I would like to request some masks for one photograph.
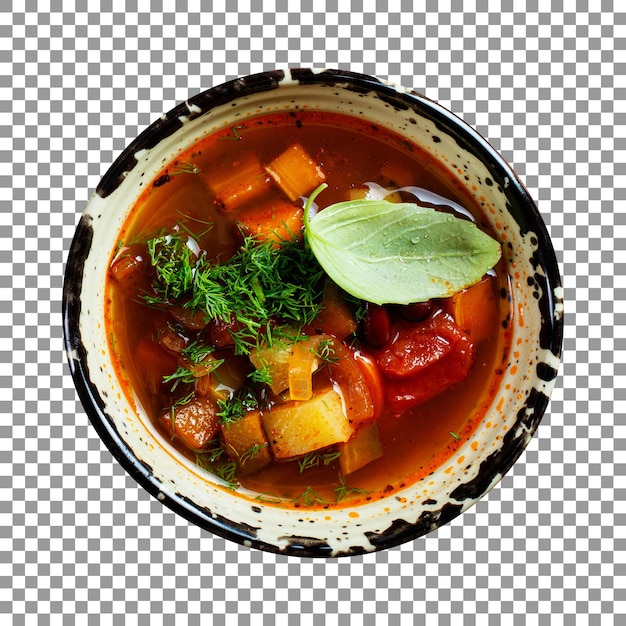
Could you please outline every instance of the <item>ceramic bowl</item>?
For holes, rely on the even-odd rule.
[[[88,203],[76,231],[67,262],[63,309],[66,351],[77,392],[95,430],[125,470],[155,498],[191,522],[211,532],[249,547],[291,555],[326,557],[360,554],[396,546],[431,532],[468,509],[494,487],[517,460],[535,432],[545,410],[558,372],[562,338],[562,290],[557,262],[546,228],[530,195],[512,169],[482,136],[442,106],[412,91],[369,76],[334,70],[291,69],[271,71],[234,80],[199,94],[158,119],[127,147],[106,173]],[[317,511],[282,509],[242,497],[174,452],[154,429],[144,414],[121,391],[110,360],[104,329],[104,286],[110,255],[116,244],[120,228],[147,181],[152,180],[167,162],[208,132],[248,116],[305,106],[357,116],[393,130],[428,151],[491,209],[486,214],[502,236],[504,254],[513,278],[514,310],[521,313],[514,324],[512,346],[501,386],[493,405],[472,437],[459,448],[452,459],[425,479],[389,497],[355,507]]]

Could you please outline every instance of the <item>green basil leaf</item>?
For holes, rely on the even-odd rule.
[[[449,296],[479,281],[499,260],[501,253],[500,244],[469,221],[441,211],[411,203],[394,203],[383,200],[358,200],[338,203],[324,208],[313,217],[309,215],[314,198],[325,186],[320,186],[309,198],[305,210],[305,238],[317,260],[332,280],[352,296],[377,304],[393,303],[404,304]]]

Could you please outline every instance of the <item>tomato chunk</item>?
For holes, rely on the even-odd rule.
[[[424,322],[418,323],[411,323],[400,321],[395,323],[391,333],[392,340],[381,350],[377,354],[378,363],[384,375],[390,378],[402,378],[411,377],[422,370],[431,366],[451,352],[455,346],[464,336],[449,316],[443,313],[438,313]]]
[[[423,403],[439,394],[466,377],[473,364],[475,350],[473,345],[466,336],[462,336],[447,353],[429,366],[420,370],[411,377],[386,380],[386,395],[388,404],[393,411],[400,412]]]

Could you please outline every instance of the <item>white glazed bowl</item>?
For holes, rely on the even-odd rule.
[[[557,374],[562,342],[562,290],[556,258],[544,224],[528,192],[507,163],[479,134],[440,105],[414,92],[368,76],[334,70],[291,69],[267,72],[231,81],[195,96],[161,117],[128,146],[104,176],[88,204],[78,226],[67,263],[63,309],[66,350],[78,394],[97,433],[129,474],[153,496],[193,523],[216,534],[250,547],[293,555],[310,556],[341,556],[385,549],[419,537],[445,524],[482,498],[500,480],[522,453],[540,422]],[[104,286],[109,260],[124,221],[147,182],[152,180],[170,160],[208,133],[233,124],[244,117],[303,107],[347,114],[363,118],[401,134],[436,157],[468,188],[494,210],[485,214],[507,236],[503,243],[504,258],[517,277],[513,284],[514,310],[523,311],[523,324],[514,323],[511,354],[497,398],[478,429],[449,462],[424,479],[384,499],[346,508],[316,511],[284,509],[242,497],[174,451],[139,408],[122,393],[112,366],[104,330]]]

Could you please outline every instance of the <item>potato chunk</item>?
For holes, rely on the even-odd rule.
[[[348,442],[339,444],[338,448],[341,455],[339,458],[341,473],[347,475],[356,471],[383,455],[383,449],[379,435],[378,424],[374,422],[358,430],[355,434]]]
[[[268,447],[268,442],[263,429],[259,410],[250,412],[234,422],[222,425],[222,434],[226,450],[231,459],[237,462],[239,473],[243,475],[256,472],[266,466],[273,460]]]
[[[208,398],[198,397],[184,404],[177,405],[161,414],[160,421],[168,432],[182,440],[185,445],[191,449],[198,450],[203,449],[215,436],[219,430],[218,418],[216,414],[216,404]]]
[[[263,424],[274,456],[278,459],[290,459],[341,442],[348,441],[353,431],[352,427],[344,411],[342,397],[332,387],[316,394],[311,400],[300,402],[291,401],[274,407],[263,415]]]

